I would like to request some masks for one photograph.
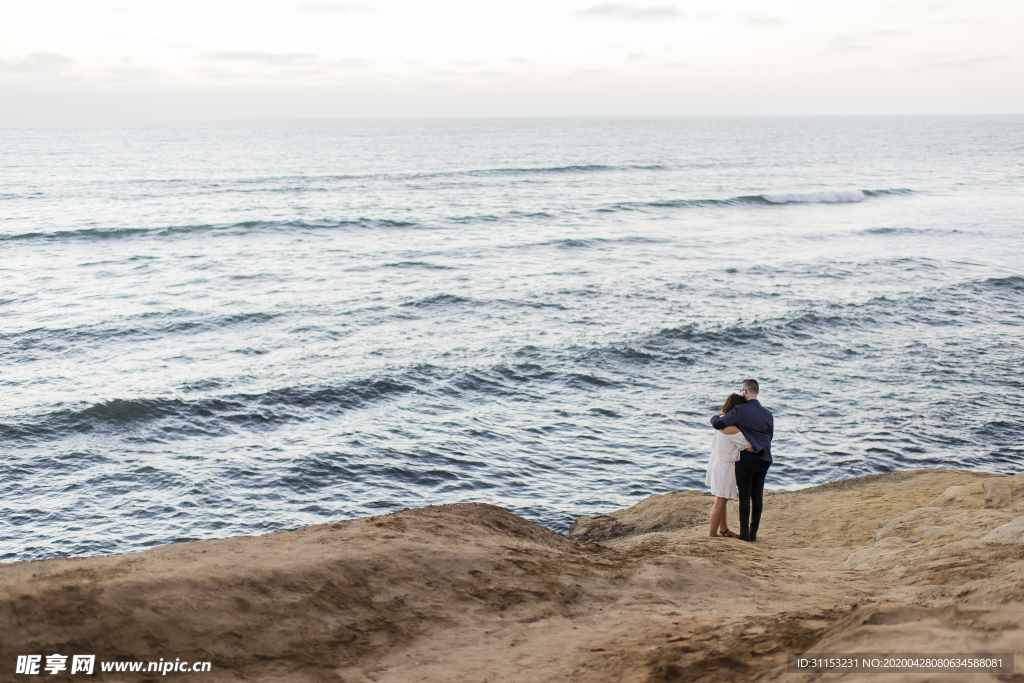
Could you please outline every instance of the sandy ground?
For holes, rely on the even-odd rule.
[[[852,479],[798,491],[769,494],[757,544],[706,537],[711,498],[692,491],[653,496],[624,511],[579,519],[566,537],[490,505],[477,504],[438,506],[266,535],[167,546],[132,555],[16,563],[0,566],[0,676],[3,681],[76,679],[81,674],[34,677],[14,674],[17,654],[96,654],[99,661],[212,661],[210,673],[97,673],[83,680],[248,681],[358,683],[471,681],[475,683],[713,681],[1024,681],[1023,674],[836,674],[786,673],[787,652],[1018,653],[1018,671],[1024,672],[1024,476],[1014,477],[942,470],[924,470]]]

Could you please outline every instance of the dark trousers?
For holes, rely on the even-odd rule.
[[[759,459],[742,458],[735,463],[735,473],[738,490],[739,502],[740,534],[756,534],[759,524],[763,509],[763,491],[766,474],[771,464]]]

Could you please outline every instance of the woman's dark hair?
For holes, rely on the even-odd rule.
[[[747,399],[740,394],[735,393],[731,393],[725,400],[721,407],[721,412],[723,415],[729,412],[735,406],[747,403]]]

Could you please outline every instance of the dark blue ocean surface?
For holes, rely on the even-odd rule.
[[[129,552],[176,541],[261,532],[436,503],[485,500],[563,531],[576,515],[623,507],[655,492],[702,488],[712,432],[707,418],[744,377],[757,377],[778,425],[769,487],[791,488],[869,473],[937,466],[1003,473],[1024,470],[1024,118],[834,118],[304,122],[119,126],[24,125],[0,127],[0,560]]]

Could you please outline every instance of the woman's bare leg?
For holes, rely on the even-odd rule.
[[[722,507],[718,532],[720,536],[729,536],[731,533],[727,524],[727,499],[722,497],[716,497],[716,504],[721,500]]]
[[[723,497],[716,497],[710,516],[709,533],[709,537],[720,537],[719,529],[723,527],[727,528],[725,521],[727,499]]]

